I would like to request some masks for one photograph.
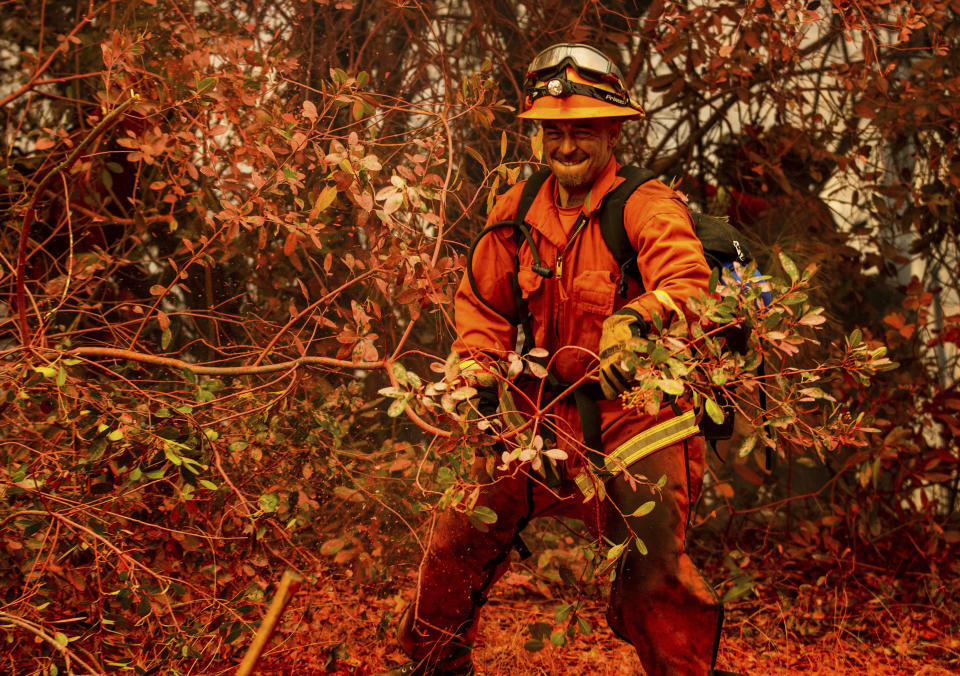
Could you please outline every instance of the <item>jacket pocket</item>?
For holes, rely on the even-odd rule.
[[[519,265],[518,274],[518,281],[523,297],[530,302],[540,296],[544,278],[540,275],[532,270],[530,266]]]
[[[573,281],[572,295],[574,304],[577,309],[577,314],[596,315],[602,315],[604,319],[613,312],[616,289],[612,273],[607,270],[587,270],[579,274]],[[587,321],[592,321],[591,317],[586,317]]]
[[[571,288],[571,301],[567,318],[566,343],[586,349],[572,351],[570,357],[572,370],[564,376],[567,380],[577,378],[597,365],[595,355],[598,351],[603,321],[613,312],[616,292],[616,286],[611,272],[607,270],[588,270],[580,272],[574,279]]]

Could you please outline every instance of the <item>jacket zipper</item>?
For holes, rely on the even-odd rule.
[[[586,225],[588,221],[587,217],[581,212],[571,234],[563,248],[558,253],[555,268],[556,276],[558,283],[562,278],[562,272],[563,256],[566,251]]]

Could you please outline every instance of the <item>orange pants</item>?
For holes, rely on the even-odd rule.
[[[674,675],[705,675],[713,666],[722,618],[722,605],[683,549],[690,509],[701,489],[704,466],[704,440],[698,436],[664,448],[630,466],[631,476],[643,475],[652,484],[665,474],[668,480],[659,499],[651,487],[638,484],[635,491],[622,474],[606,483],[607,499],[600,502],[595,498],[586,503],[569,478],[552,491],[523,475],[502,477],[482,488],[478,504],[491,508],[499,517],[486,533],[475,529],[463,514],[450,509],[439,516],[421,564],[416,598],[402,620],[399,633],[403,650],[412,658],[449,668],[467,662],[477,631],[480,612],[490,588],[507,569],[518,532],[531,516],[566,516],[583,520],[595,536],[601,534],[617,543],[625,541],[631,530],[645,542],[648,553],[643,556],[632,541],[619,561],[606,616],[613,632],[633,645],[648,676]],[[643,516],[624,518],[650,499],[658,501],[653,511]]]

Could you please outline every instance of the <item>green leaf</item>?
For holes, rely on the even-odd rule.
[[[751,350],[744,360],[743,369],[747,371],[754,371],[761,363],[763,359],[763,354],[755,350]]]
[[[752,579],[747,577],[742,577],[725,593],[722,599],[723,603],[731,602],[747,595],[753,590],[754,583]]]
[[[668,395],[679,396],[683,394],[684,386],[680,381],[672,379],[658,379],[655,383],[658,388]]]
[[[817,326],[826,322],[827,318],[822,314],[824,308],[820,307],[817,307],[801,317],[798,321],[798,324],[809,326]]]
[[[483,523],[491,524],[496,522],[498,517],[495,511],[488,507],[484,506],[480,506],[473,509],[472,516]]]
[[[785,253],[781,252],[779,254],[779,258],[781,265],[791,281],[795,283],[799,277],[799,272],[795,263]]]
[[[478,393],[477,389],[471,386],[463,386],[458,388],[449,395],[455,401],[462,401],[470,399],[476,396]]]
[[[64,368],[60,366],[57,371],[56,379],[56,383],[58,387],[64,386],[66,381],[66,372]]]
[[[397,399],[393,400],[387,411],[387,415],[394,418],[400,416],[404,411],[407,401],[407,397]]]
[[[751,435],[744,440],[740,446],[738,452],[738,457],[744,457],[750,454],[755,447],[758,439],[757,435]]]
[[[218,486],[214,483],[208,480],[200,479],[199,484],[205,488],[215,491],[218,490]]]
[[[198,80],[196,86],[197,92],[200,93],[212,88],[217,84],[217,77],[208,77],[201,80]]]
[[[562,604],[554,607],[554,612],[555,622],[560,623],[565,622],[569,618],[574,607],[574,604]]]
[[[169,346],[172,339],[172,333],[170,329],[165,329],[161,335],[161,349],[166,350]]]
[[[655,501],[651,500],[646,502],[636,509],[630,516],[633,517],[640,517],[648,514],[653,511],[656,505]]]
[[[43,522],[39,521],[32,522],[27,522],[23,530],[23,536],[27,538],[31,537],[40,530],[43,526]]]
[[[606,559],[610,561],[615,560],[620,557],[626,547],[626,543],[621,543],[610,548],[606,555]]]
[[[542,639],[548,637],[553,627],[549,624],[543,621],[534,623],[528,625],[528,630],[531,636],[535,639]]]
[[[64,634],[60,632],[54,633],[54,639],[56,643],[62,647],[66,647],[69,642],[69,638]]]
[[[229,451],[240,451],[245,450],[248,446],[248,442],[241,440],[233,442],[229,445]]]
[[[347,543],[343,538],[334,538],[323,543],[320,548],[320,553],[325,556],[333,556],[344,548]]]
[[[275,493],[267,493],[260,496],[259,503],[261,510],[266,513],[270,513],[275,512],[279,504],[279,496]]]
[[[539,639],[533,639],[525,642],[523,646],[524,649],[529,652],[538,652],[542,650],[545,646],[544,642]]]
[[[571,587],[577,588],[580,586],[577,578],[572,569],[565,565],[559,565],[558,572],[561,580]]]
[[[634,542],[640,554],[644,556],[648,555],[648,550],[645,543],[640,537],[635,535]]]
[[[452,469],[448,467],[440,467],[437,472],[437,481],[441,488],[445,489],[453,484],[456,480],[456,475]]]
[[[705,397],[705,411],[713,422],[719,425],[723,423],[725,415],[719,405],[710,397]]]
[[[567,641],[566,637],[562,631],[558,630],[551,633],[550,640],[552,644],[558,647],[565,645]]]
[[[578,616],[577,620],[578,626],[582,635],[588,636],[592,633],[592,628],[589,622],[584,618]]]
[[[708,291],[711,295],[715,292],[721,275],[721,271],[719,267],[712,268],[710,277],[708,283]]]

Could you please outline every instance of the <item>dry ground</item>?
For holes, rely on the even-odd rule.
[[[787,605],[764,591],[730,605],[717,667],[753,675],[776,676],[791,674],[858,674],[935,676],[960,673],[960,641],[954,627],[944,625],[928,610],[877,603],[875,609],[835,603],[846,594],[834,594],[832,607],[824,602],[824,590],[806,584]],[[380,599],[357,592],[349,580],[327,576],[317,586],[302,586],[285,613],[284,623],[261,662],[261,674],[335,674],[369,676],[403,659],[392,638],[392,620],[407,602],[409,591]],[[486,607],[475,656],[479,674],[493,676],[573,675],[632,676],[644,674],[631,647],[614,638],[603,621],[603,599],[590,600],[585,612],[595,631],[588,637],[577,636],[568,646],[531,653],[523,649],[529,623],[552,620],[553,606],[566,601],[547,586],[534,587],[521,575],[508,576],[496,587]],[[875,628],[863,624],[863,619],[876,616]],[[797,622],[804,614],[809,614],[809,622]]]

